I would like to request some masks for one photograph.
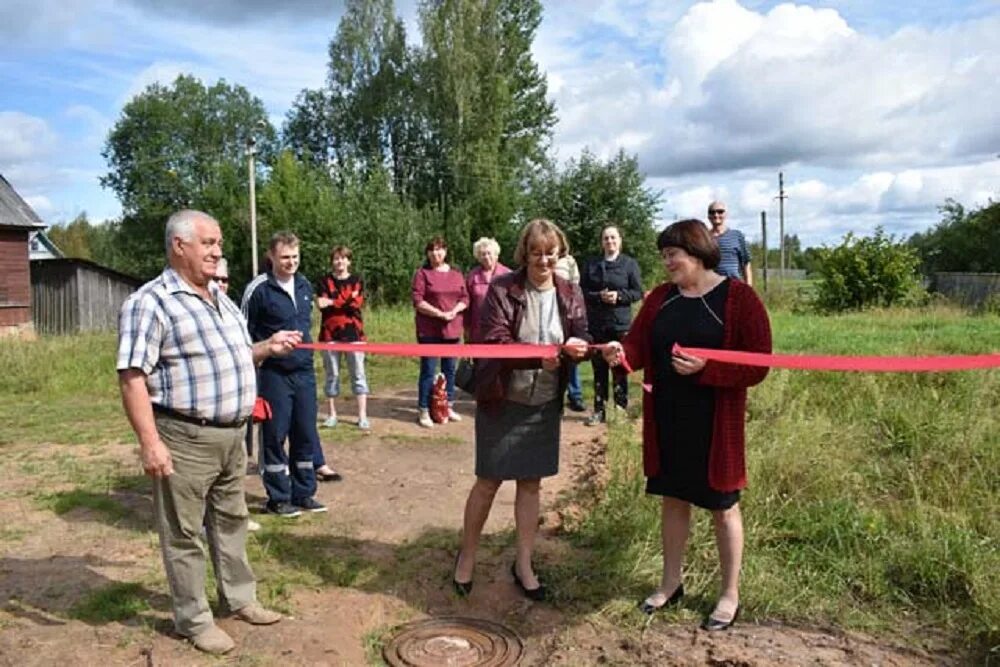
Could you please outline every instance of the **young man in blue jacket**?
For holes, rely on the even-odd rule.
[[[258,372],[258,392],[271,406],[272,418],[262,423],[262,479],[268,497],[266,508],[268,512],[285,517],[298,516],[302,511],[325,512],[327,508],[314,498],[317,486],[313,455],[320,447],[317,425],[316,388],[312,350],[299,349],[284,357],[271,357],[261,365]],[[268,253],[271,269],[255,277],[246,288],[242,302],[242,309],[252,341],[264,340],[277,330],[298,330],[304,342],[311,342],[310,329],[313,292],[310,282],[298,273],[300,261],[299,240],[292,232],[277,232],[270,240]],[[290,445],[286,454],[284,447],[286,437]]]

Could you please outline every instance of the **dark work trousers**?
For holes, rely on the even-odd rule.
[[[594,413],[604,413],[605,407],[608,397],[608,389],[610,368],[601,354],[596,354],[591,358],[594,380]],[[627,408],[628,402],[628,385],[627,378],[623,375],[614,380],[614,403],[623,409]],[[594,335],[594,343],[598,344],[621,340],[626,335],[627,331],[604,330]]]
[[[317,425],[316,381],[312,369],[287,373],[262,367],[258,373],[258,393],[271,404],[272,418],[260,424],[262,432],[262,445],[260,454],[262,479],[269,501],[298,503],[316,494],[316,479],[313,464],[314,451],[320,446]],[[286,438],[289,442],[287,455],[284,448]]]

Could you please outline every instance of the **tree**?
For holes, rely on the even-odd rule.
[[[785,255],[786,269],[810,269],[806,265],[807,261],[798,236],[794,234],[790,235],[786,234],[785,239]],[[760,272],[764,266],[762,244],[758,242],[750,243],[751,260],[753,267]],[[772,245],[768,250],[768,269],[780,269],[781,246],[776,247]]]
[[[91,260],[93,256],[91,245],[92,227],[88,220],[86,212],[82,212],[72,221],[64,225],[56,224],[50,227],[46,233],[48,237],[62,252],[67,257]]]
[[[991,201],[986,205],[974,211],[966,211],[962,205],[949,198],[940,208],[943,220],[926,233],[912,236],[909,242],[921,257],[922,269],[926,274],[949,271],[968,272],[1000,272],[1000,202]]]
[[[395,195],[390,188],[388,171],[383,169],[365,176],[355,175],[334,184],[323,168],[297,158],[287,150],[279,156],[259,196],[260,230],[264,239],[277,230],[290,230],[299,237],[303,274],[314,281],[330,269],[329,254],[332,247],[345,244],[353,250],[352,270],[363,276],[370,301],[397,303],[408,299],[412,274],[423,259],[422,249],[433,228],[433,221]]]
[[[468,257],[470,242],[481,235],[509,239],[511,222],[519,209],[523,182],[543,165],[555,118],[554,107],[547,99],[547,83],[534,60],[530,48],[541,20],[541,4],[536,0],[428,0],[421,5],[421,27],[423,42],[417,79],[425,103],[424,114],[428,128],[426,155],[428,171],[419,191],[424,201],[438,201],[443,215],[446,237]]]
[[[243,87],[220,81],[208,88],[194,77],[181,75],[169,86],[153,84],[126,104],[118,121],[110,132],[102,154],[108,162],[109,172],[100,179],[103,186],[113,190],[122,204],[123,216],[116,226],[121,265],[115,267],[138,276],[152,276],[163,267],[163,225],[170,213],[188,206],[204,210],[219,219],[227,245],[226,253],[236,265],[249,264],[249,243],[248,198],[243,154],[246,137],[255,132],[264,162],[273,152],[275,133],[268,120],[262,103]]]
[[[557,223],[566,233],[573,253],[584,256],[600,253],[600,231],[607,224],[616,224],[622,234],[625,251],[637,259],[647,283],[658,271],[660,261],[655,245],[656,233],[653,226],[662,193],[645,187],[636,156],[629,156],[622,150],[605,163],[586,149],[578,160],[571,160],[561,172],[551,166],[532,182],[532,188],[523,214],[523,218],[546,217]]]
[[[407,47],[404,23],[395,15],[393,0],[351,0],[330,43],[327,82],[325,89],[302,91],[288,115],[284,131],[286,144],[298,155],[331,168],[332,172],[348,179],[353,173],[369,174],[388,167],[393,175],[393,187],[401,196],[409,191],[414,175],[419,171],[420,123],[415,101],[413,50]]]
[[[841,244],[834,248],[824,248],[819,251],[820,281],[817,287],[817,302],[820,308],[831,311],[839,311],[876,306],[889,306],[903,303],[922,292],[917,273],[919,258],[914,250],[877,227],[873,236],[861,239],[848,232]]]

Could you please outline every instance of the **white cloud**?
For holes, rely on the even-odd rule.
[[[46,197],[41,195],[29,196],[24,198],[25,201],[38,216],[44,220],[48,219],[55,211],[55,208],[50,200]]]
[[[786,234],[797,234],[806,246],[837,242],[849,231],[866,234],[879,225],[898,235],[908,235],[928,228],[940,220],[938,208],[949,197],[971,208],[984,205],[1000,194],[1000,159],[966,165],[863,173],[844,181],[842,172],[826,171],[823,176],[800,177],[795,173],[785,173],[785,202]],[[664,190],[663,219],[694,217],[704,220],[708,203],[717,198],[727,203],[731,225],[745,233],[750,239],[760,240],[760,211],[767,213],[770,239],[777,240],[779,217],[777,179],[750,174],[745,179],[721,178],[707,185],[695,175],[676,179],[651,179],[650,185]]]
[[[189,74],[201,79],[209,84],[213,83],[216,77],[210,69],[201,67],[193,62],[158,61],[149,65],[137,73],[132,79],[127,88],[119,97],[117,106],[122,107],[136,96],[142,93],[150,86],[154,84],[169,86],[182,74]]]
[[[782,3],[765,14],[754,12],[732,0],[714,0],[693,5],[675,25],[648,25],[645,34],[662,33],[662,62],[640,64],[609,47],[585,47],[575,44],[545,45],[557,84],[553,91],[561,113],[556,143],[575,147],[588,144],[614,147],[624,125],[632,136],[649,136],[650,140],[635,148],[647,173],[664,176],[800,164],[829,168],[924,167],[982,158],[1000,144],[1000,128],[994,109],[1000,108],[1000,87],[983,83],[1000,80],[1000,50],[988,47],[1000,31],[1000,17],[994,16],[933,29],[905,28],[884,37],[859,34],[834,10]]]
[[[735,53],[760,30],[763,19],[757,14],[744,8],[734,0],[714,0],[710,2],[696,4],[676,24],[667,39],[663,51],[664,59],[669,63],[671,71],[681,84],[681,93],[694,99],[699,98],[701,85],[710,72]]]
[[[57,137],[45,120],[18,111],[0,111],[0,171],[7,167],[40,158],[50,153],[56,147]]]

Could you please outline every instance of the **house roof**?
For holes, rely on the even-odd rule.
[[[62,258],[64,255],[60,249],[54,244],[42,230],[29,232],[29,260],[40,259]]]
[[[61,257],[52,259],[35,259],[30,262],[33,269],[36,267],[43,271],[50,268],[65,267],[82,267],[86,269],[100,273],[137,288],[143,284],[144,280],[118,271],[89,260],[78,258],[72,258]]]
[[[1,173],[0,176],[0,227],[17,228],[42,229],[47,227],[35,212],[19,195]]]

